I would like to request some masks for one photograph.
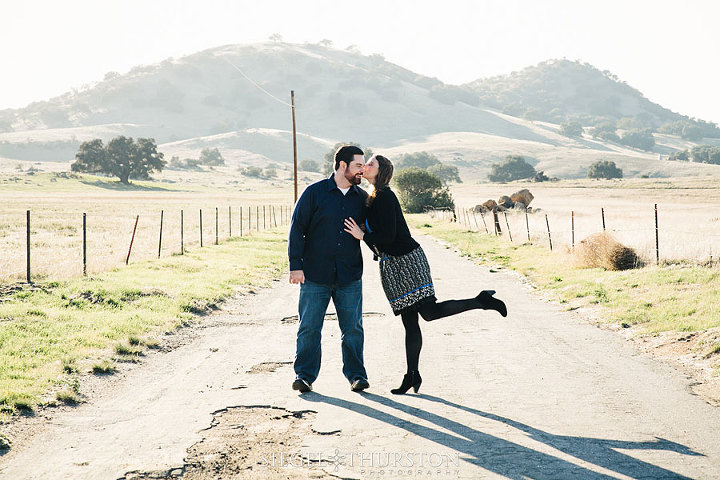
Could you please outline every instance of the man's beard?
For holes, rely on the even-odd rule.
[[[345,173],[345,177],[351,184],[352,185],[358,185],[360,184],[362,180],[362,176],[350,175],[349,176],[347,172]]]

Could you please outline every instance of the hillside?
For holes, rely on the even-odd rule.
[[[479,96],[480,102],[513,116],[556,123],[576,120],[586,126],[595,125],[604,121],[621,122],[618,126],[622,128],[657,128],[677,122],[688,122],[704,130],[704,136],[720,137],[720,130],[705,122],[695,120],[671,111],[645,98],[643,94],[630,86],[608,71],[602,71],[587,63],[563,60],[549,60],[510,74],[477,80],[465,85]]]
[[[231,165],[287,164],[292,161],[290,90],[295,90],[299,157],[318,160],[337,141],[351,141],[397,154],[421,148],[436,152],[442,161],[458,164],[471,177],[482,177],[491,164],[507,154],[522,154],[549,174],[564,177],[584,176],[590,162],[610,158],[632,175],[664,176],[673,174],[690,175],[708,170],[693,164],[661,164],[657,157],[697,144],[673,135],[656,135],[657,146],[649,153],[590,138],[568,138],[558,134],[560,121],[579,117],[588,125],[600,118],[665,123],[685,118],[646,100],[639,92],[586,64],[553,60],[505,77],[477,81],[465,86],[451,86],[385,61],[381,55],[365,56],[353,50],[337,50],[321,45],[268,42],[250,45],[226,45],[156,64],[135,67],[125,74],[109,72],[101,82],[19,109],[0,111],[0,167],[7,169],[18,161],[70,163],[81,142],[99,137],[106,141],[118,135],[155,138],[166,157],[195,158],[204,147],[218,147]]]
[[[329,139],[361,138],[364,143],[392,142],[405,138],[445,131],[471,130],[514,135],[521,138],[531,134],[511,123],[501,121],[481,109],[453,99],[470,95],[470,102],[478,100],[463,90],[444,86],[437,80],[416,74],[386,61],[379,55],[364,56],[354,52],[329,49],[318,45],[296,45],[281,43],[265,43],[254,45],[219,47],[178,59],[169,59],[159,64],[137,67],[124,75],[109,73],[104,80],[84,91],[72,92],[45,102],[37,102],[23,109],[0,111],[0,123],[7,130],[19,131],[113,124],[138,124],[161,143],[252,128],[290,129],[290,108],[263,92],[249,81],[228,62],[237,66],[265,90],[284,102],[289,102],[290,90],[295,89],[298,127],[303,133]]]

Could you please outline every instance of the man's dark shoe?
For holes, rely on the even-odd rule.
[[[362,378],[357,378],[359,379],[354,380],[351,385],[351,390],[355,392],[360,392],[370,387],[369,383],[366,379]]]
[[[292,389],[295,390],[299,391],[302,393],[304,393],[312,391],[312,385],[308,382],[305,380],[301,378],[297,378],[292,384]]]

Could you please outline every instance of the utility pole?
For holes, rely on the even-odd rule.
[[[294,90],[291,90],[291,101],[293,136],[293,142],[294,164],[294,201],[296,204],[298,197],[298,172],[297,149],[296,127],[295,112]]]

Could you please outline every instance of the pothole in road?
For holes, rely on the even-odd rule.
[[[311,426],[315,417],[315,411],[301,411],[295,412],[271,406],[237,406],[215,412],[212,424],[205,432],[205,438],[188,449],[184,465],[169,470],[144,472],[134,471],[126,473],[120,480],[182,479],[191,480],[230,479],[237,478],[271,480],[288,479],[292,480],[309,479],[338,479],[321,469],[323,465],[314,460],[312,455],[305,455],[302,451],[303,439],[313,434]]]
[[[285,362],[263,362],[255,365],[249,370],[245,373],[255,374],[264,373],[273,373],[276,369],[285,365],[289,365],[294,362],[287,361]]]

